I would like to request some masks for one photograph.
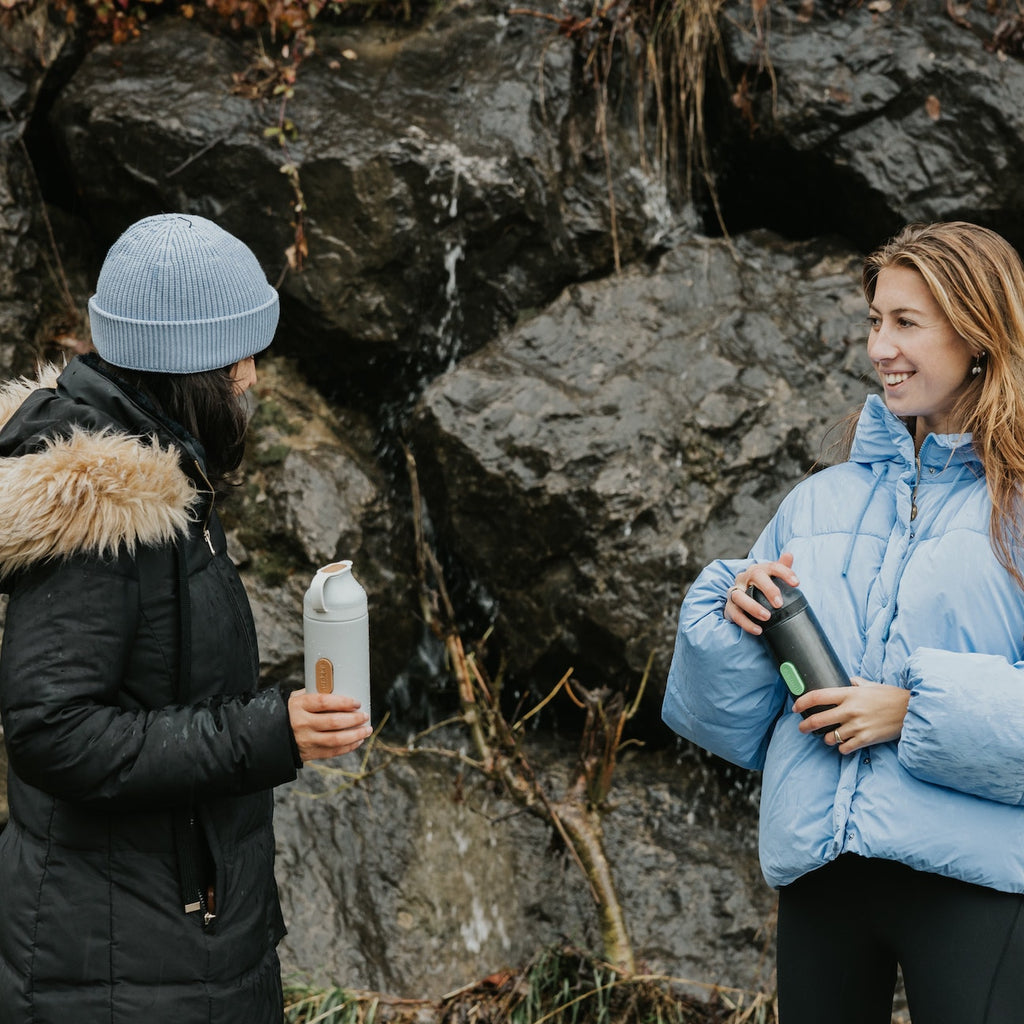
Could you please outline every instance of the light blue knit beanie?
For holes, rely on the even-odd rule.
[[[228,366],[266,348],[272,340],[279,318],[279,299],[250,248],[207,218],[189,214],[162,214],[141,219],[126,230],[108,251],[89,308],[93,344],[101,357],[113,365],[136,370],[184,374]]]

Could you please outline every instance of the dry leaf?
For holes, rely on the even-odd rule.
[[[934,95],[929,95],[925,102],[925,108],[928,115],[933,121],[937,121],[941,115],[941,104],[938,98]]]

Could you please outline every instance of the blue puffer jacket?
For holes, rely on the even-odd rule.
[[[876,395],[863,408],[849,462],[807,478],[788,495],[746,559],[714,561],[694,582],[683,603],[663,711],[665,722],[684,737],[740,766],[763,770],[760,822],[761,867],[768,883],[780,887],[846,852],[886,859],[1005,891],[1024,892],[1024,595],[992,553],[988,530],[990,502],[979,461],[963,435],[928,436],[916,461],[912,438]],[[801,587],[850,674],[911,691],[901,739],[842,755],[815,735],[798,732],[800,719],[762,642],[723,618],[726,593],[736,574],[754,561],[772,560],[792,551]]]

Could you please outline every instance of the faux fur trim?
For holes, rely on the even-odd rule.
[[[180,467],[175,447],[163,448],[155,438],[148,440],[111,431],[95,433],[76,428],[68,439],[53,439],[40,451],[0,460],[0,576],[42,561],[79,554],[114,555],[122,544],[131,552],[139,545],[167,543],[186,530],[199,495]],[[20,393],[19,405],[35,387],[44,386],[42,379],[34,385],[23,379],[0,389],[0,423],[6,422],[15,411],[6,407]]]
[[[36,380],[25,377],[17,378],[0,383],[0,428],[6,425],[14,413],[32,392],[41,388],[55,388],[57,380],[63,368],[54,364],[47,364],[39,367]]]

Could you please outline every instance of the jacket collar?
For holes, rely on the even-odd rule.
[[[929,434],[915,456],[914,441],[903,420],[893,414],[878,394],[871,394],[867,398],[859,419],[850,456],[851,461],[868,464],[890,461],[901,463],[910,468],[915,468],[919,458],[921,466],[933,466],[937,468],[970,466],[980,475],[981,463],[973,447],[971,433],[941,434]]]
[[[140,435],[159,436],[181,448],[189,461],[205,465],[205,453],[200,442],[177,423],[160,413],[146,397],[103,371],[94,354],[86,354],[72,360],[57,380],[57,393],[69,396],[80,407],[84,406],[110,418],[118,427]]]
[[[111,558],[123,547],[131,553],[139,545],[168,543],[187,531],[201,496],[180,465],[183,441],[159,429],[159,423],[116,384],[85,363],[74,360],[59,378],[54,367],[44,367],[35,383],[24,378],[0,390],[0,578],[40,562],[85,554]]]

